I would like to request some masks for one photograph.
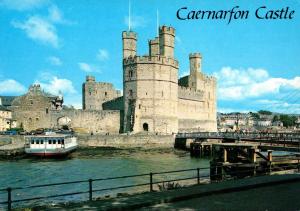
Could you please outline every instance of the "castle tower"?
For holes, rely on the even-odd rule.
[[[100,82],[96,82],[94,76],[86,76],[86,80],[84,84],[83,82],[82,89],[82,93],[83,97],[82,100],[82,104],[83,110],[103,110],[102,104],[106,102],[116,98],[120,96],[120,91],[116,90],[111,83]]]
[[[160,55],[163,56],[170,58],[174,58],[174,49],[175,33],[175,29],[171,27],[163,26],[159,28],[159,41],[160,51]]]
[[[160,28],[160,37],[149,41],[149,56],[140,56],[130,57],[123,60],[124,83],[123,86],[124,90],[123,94],[124,100],[124,132],[143,132],[170,134],[178,132],[178,119],[177,115],[178,93],[178,63],[174,58],[174,36],[175,38],[174,28],[164,26]]]
[[[200,53],[192,53],[189,55],[190,69],[189,86],[189,87],[197,89],[199,89],[199,85],[200,85],[197,79],[199,78],[197,77],[201,71],[202,67],[201,68],[202,57]]]
[[[132,57],[136,56],[136,48],[137,36],[135,32],[129,31],[124,31],[122,32],[123,50],[123,59],[127,58],[131,56]]]
[[[148,41],[149,47],[149,56],[156,56],[160,54],[159,38],[157,36],[155,39],[151,40]]]

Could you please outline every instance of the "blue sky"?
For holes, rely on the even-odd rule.
[[[250,0],[233,1],[221,0],[184,1],[180,0],[131,0],[132,29],[138,33],[138,54],[143,55],[148,53],[147,40],[156,36],[156,11],[159,10],[159,23],[174,26],[176,30],[176,44],[175,55],[180,63],[179,75],[185,75],[189,72],[188,53],[193,52],[201,52],[203,56],[203,72],[218,77],[218,110],[222,112],[241,111],[254,111],[262,109],[288,113],[300,113],[300,0],[281,1],[271,0],[266,1],[253,0],[249,6]],[[0,95],[17,95],[24,94],[31,83],[40,83],[45,90],[56,95],[60,90],[64,95],[66,104],[81,108],[81,87],[86,75],[94,75],[97,81],[104,81],[113,83],[117,89],[122,89],[122,47],[121,32],[128,29],[128,0],[99,1],[95,0],[58,1],[44,0],[0,0]],[[250,12],[248,20],[234,20],[229,24],[224,20],[197,20],[181,21],[176,18],[176,13],[178,9],[185,6],[190,10],[228,10],[235,6]],[[254,17],[255,10],[261,6],[265,6],[269,9],[279,9],[287,7],[295,11],[293,20],[259,20]]]

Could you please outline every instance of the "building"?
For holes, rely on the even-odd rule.
[[[137,56],[137,34],[131,31],[122,33],[123,45],[123,80],[124,114],[124,132],[137,132],[146,131],[160,133],[174,133],[188,131],[217,131],[216,116],[216,78],[209,77],[202,73],[201,62],[202,56],[198,53],[190,54],[190,75],[178,80],[178,76],[179,62],[174,58],[175,38],[175,29],[171,27],[163,26],[159,28],[159,36],[148,42],[149,46],[149,55],[141,56]]]
[[[1,105],[0,106],[0,131],[5,131],[11,128],[12,116],[12,112],[8,109],[5,107]]]
[[[55,129],[65,127],[73,128],[85,133],[119,133],[120,129],[120,111],[86,110],[63,107],[63,96],[54,96],[45,92],[41,89],[40,85],[36,84],[31,86],[26,94],[20,96],[13,100],[11,108],[13,111],[13,118],[17,120],[17,127],[21,127],[28,131],[34,130],[40,128],[53,128]]]
[[[58,128],[64,126],[79,128],[88,133],[117,133],[122,132],[131,133],[148,132],[153,133],[170,134],[180,132],[207,131],[217,131],[216,108],[216,79],[204,74],[202,70],[202,55],[198,53],[189,54],[190,72],[188,76],[178,78],[179,63],[174,56],[175,28],[163,26],[159,28],[159,36],[149,41],[149,54],[145,56],[138,56],[137,51],[137,33],[130,31],[122,32],[123,50],[123,97],[120,91],[116,90],[111,83],[97,82],[93,76],[88,76],[82,86],[82,109],[71,109],[63,106],[63,97],[50,95],[42,91],[39,85],[32,85],[25,95],[15,98],[10,105],[15,117],[18,121],[18,124],[28,131],[40,128]]]

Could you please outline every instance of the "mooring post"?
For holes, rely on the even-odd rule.
[[[7,207],[8,211],[11,211],[11,209],[12,205],[11,207],[12,202],[11,197],[11,192],[12,190],[9,186],[7,189],[8,196],[7,201]]]
[[[89,201],[92,201],[92,190],[93,192],[92,187],[92,181],[94,180],[90,179],[88,180],[89,182]]]
[[[154,191],[153,190],[153,174],[154,173],[150,172],[150,192]]]
[[[200,168],[197,168],[197,183],[200,184]]]

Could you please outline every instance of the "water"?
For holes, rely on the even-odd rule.
[[[100,149],[90,149],[88,150],[81,150],[72,154],[71,158],[61,160],[39,159],[24,159],[13,161],[0,161],[0,189],[8,187],[22,187],[34,185],[61,182],[92,179],[97,178],[103,178],[156,172],[194,168],[201,168],[209,166],[209,160],[191,158],[187,152],[172,150],[122,150]],[[68,185],[20,190],[15,190],[12,195],[13,200],[33,197],[82,191],[88,191],[88,183],[81,183]],[[93,182],[93,190],[149,182],[149,175],[142,177]],[[39,200],[15,204],[14,206],[26,206],[39,205],[45,203],[55,203],[69,201],[87,200],[88,194],[82,194],[80,195],[67,196],[56,198]],[[193,177],[197,175],[196,172],[190,172],[161,175],[154,175],[153,181],[167,180],[182,177]],[[116,193],[125,192],[130,193],[133,191],[148,191],[150,186],[122,189],[111,191],[103,191],[95,193],[94,196],[116,195]],[[6,201],[7,197],[6,191],[0,194],[0,201]]]

